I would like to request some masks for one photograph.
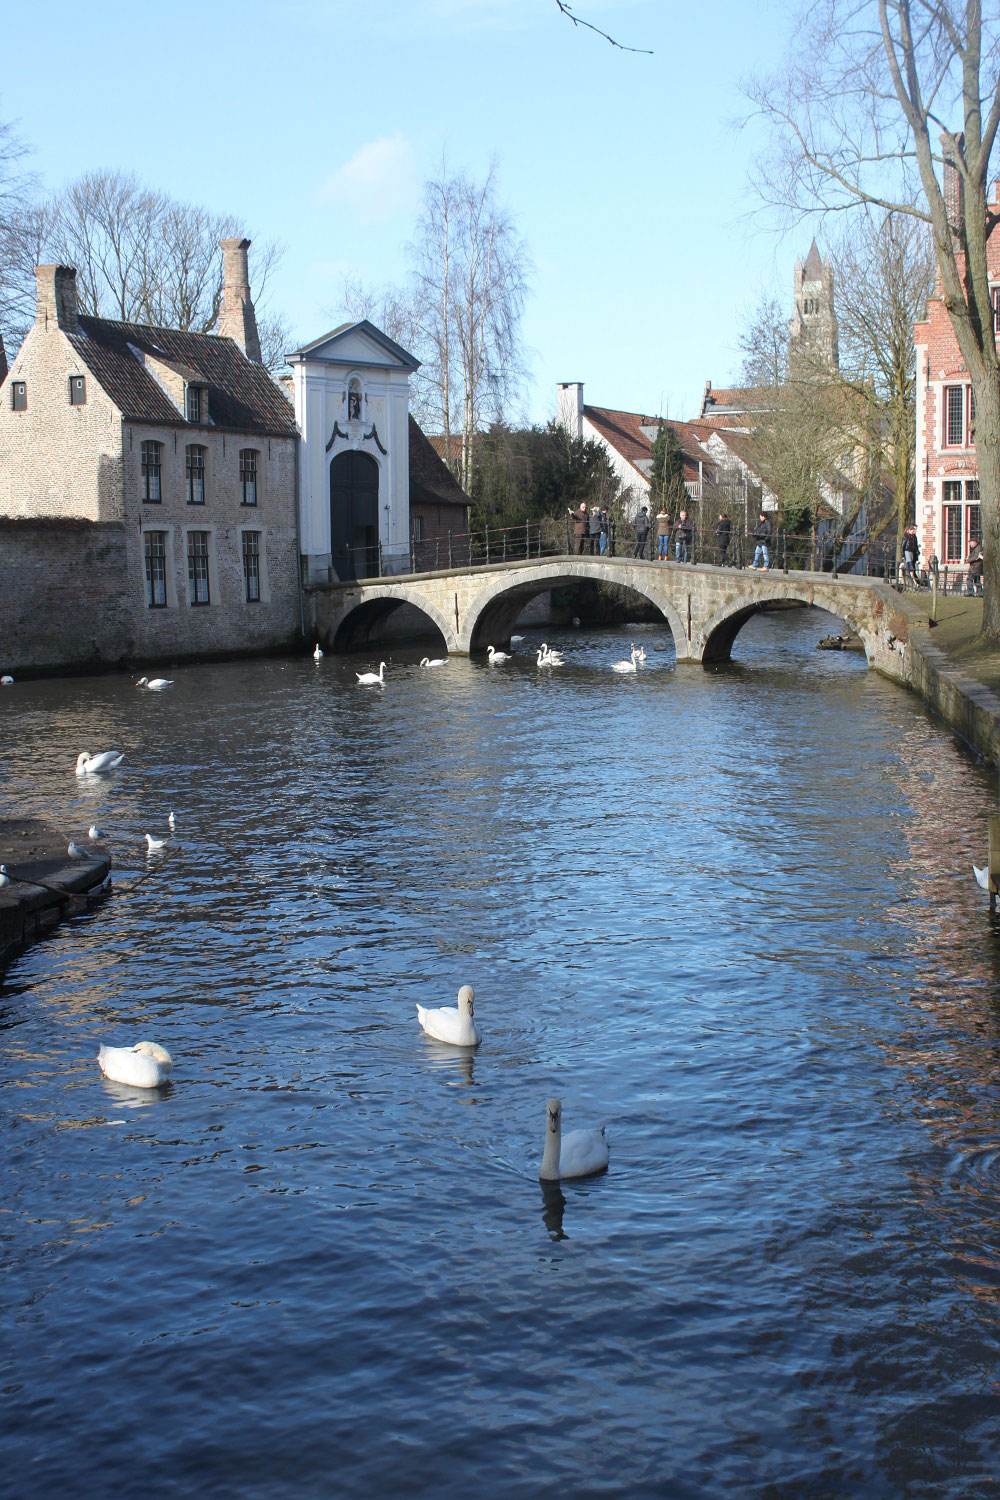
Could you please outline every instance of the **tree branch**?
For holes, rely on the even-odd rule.
[[[575,15],[567,0],[555,0],[558,10],[564,15],[576,26],[581,26],[591,30],[606,40],[614,47],[623,51],[645,55],[653,55],[652,49],[641,49],[621,44],[608,34],[595,25]]]

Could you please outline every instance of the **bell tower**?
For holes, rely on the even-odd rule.
[[[805,262],[797,259],[793,274],[794,313],[789,325],[789,371],[793,378],[807,378],[811,375],[836,372],[839,367],[838,330],[834,306],[834,279],[832,269],[822,261],[814,238]]]

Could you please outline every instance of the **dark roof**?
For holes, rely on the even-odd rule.
[[[215,427],[265,435],[295,437],[297,430],[293,408],[263,366],[248,359],[232,339],[216,335],[185,332],[80,315],[80,334],[66,334],[72,345],[126,420],[184,427],[189,425],[163,388],[129,346],[173,368],[189,380],[192,375],[207,385],[210,420]]]
[[[471,501],[411,414],[409,420],[409,457],[410,503],[447,504],[468,507]]]
[[[367,319],[343,323],[327,333],[291,353],[288,359],[303,358],[326,343],[354,330],[364,333],[387,352],[389,356],[407,368],[415,371],[419,367],[421,362]],[[364,366],[372,362],[361,360],[357,363]]]

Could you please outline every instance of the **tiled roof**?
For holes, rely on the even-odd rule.
[[[756,386],[729,388],[714,388],[709,385],[706,389],[700,415],[700,421],[713,427],[746,427],[755,411],[765,407],[772,397],[768,387]]]
[[[697,480],[699,472],[699,463],[705,461],[708,457],[700,442],[695,424],[648,416],[640,413],[583,405],[583,415],[606,442],[611,446],[645,478],[649,476],[644,464],[648,464],[657,430],[662,425],[672,429],[684,453],[686,478]]]
[[[188,426],[182,414],[133,350],[173,367],[184,366],[208,387],[209,416],[215,427],[256,434],[293,437],[298,435],[293,408],[262,366],[250,361],[231,339],[215,335],[184,332],[87,316],[79,317],[80,334],[66,334],[74,348],[126,419],[151,424]]]
[[[436,441],[428,438],[411,415],[409,419],[409,455],[410,503],[445,504],[467,507],[472,503],[436,450]]]

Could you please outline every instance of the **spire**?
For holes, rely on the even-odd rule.
[[[820,256],[815,238],[813,238],[803,269],[804,275],[807,279],[818,280],[822,276],[824,267]]]

